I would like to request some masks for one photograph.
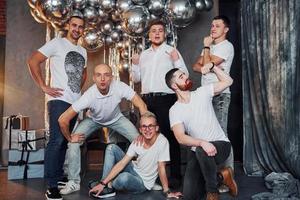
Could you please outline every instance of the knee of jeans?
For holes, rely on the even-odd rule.
[[[78,154],[78,150],[80,150],[80,143],[68,143],[68,151],[69,155],[73,155],[76,154],[77,155]]]
[[[50,146],[52,150],[53,149],[58,149],[56,150],[63,149],[67,149],[67,144],[68,144],[64,137],[57,137],[53,139],[48,142],[47,146]]]
[[[105,150],[107,152],[113,152],[117,149],[120,148],[115,144],[111,144],[107,145],[107,146]]]
[[[120,190],[124,189],[125,187],[128,183],[128,173],[126,172],[122,172],[124,173],[120,173],[114,180],[112,184],[115,189]]]
[[[195,151],[196,155],[203,157],[203,156],[207,156],[207,154],[202,147],[197,147],[196,149],[196,153]]]

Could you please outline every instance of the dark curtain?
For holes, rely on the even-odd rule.
[[[300,100],[299,96],[300,84],[300,4],[300,0],[241,0],[242,40],[243,85],[243,97],[244,107],[243,111],[244,125],[244,167],[247,174],[252,175],[265,175],[271,172],[288,172],[294,175],[295,177],[300,178],[300,131],[299,127],[300,121]]]

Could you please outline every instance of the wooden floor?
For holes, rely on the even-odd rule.
[[[0,200],[41,200],[45,199],[44,194],[46,189],[46,185],[44,179],[30,179],[26,181],[22,180],[14,181],[7,181],[7,170],[0,170]],[[233,199],[242,200],[246,200],[251,199],[251,196],[258,193],[267,191],[266,186],[265,188],[263,178],[257,177],[247,177],[244,173],[241,164],[236,164],[235,172],[236,176],[236,180],[238,184],[239,189],[239,193],[238,197],[234,198],[227,194],[222,194],[220,197],[221,200],[229,200]],[[100,177],[100,172],[96,171],[89,171],[86,175],[82,182],[80,191],[73,194],[64,196],[64,200],[86,200],[91,199],[88,194],[87,184],[89,180],[94,179]],[[136,195],[124,193],[119,193],[114,197],[107,199],[111,200],[163,200],[166,198],[158,191],[151,191]]]

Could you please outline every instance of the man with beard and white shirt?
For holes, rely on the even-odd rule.
[[[206,200],[218,200],[218,185],[217,166],[225,161],[228,157],[230,153],[231,145],[227,137],[221,127],[216,117],[212,104],[212,100],[213,96],[218,94],[231,85],[233,81],[230,76],[212,63],[208,63],[202,68],[201,72],[205,74],[213,72],[217,77],[219,81],[214,83],[199,87],[196,91],[189,91],[192,87],[192,82],[184,72],[178,69],[173,69],[168,72],[165,77],[167,85],[177,94],[177,101],[171,108],[169,112],[170,118],[170,124],[177,140],[181,144],[192,147],[189,152],[187,165],[184,179],[183,194],[185,199],[192,200],[201,198],[206,194]],[[220,177],[225,185],[229,187],[230,192],[233,196],[237,196],[237,186],[233,178],[232,168],[228,167],[221,170]]]
[[[62,197],[58,189],[58,181],[63,178],[63,167],[67,146],[67,142],[60,130],[58,119],[61,114],[70,107],[70,105],[78,99],[81,95],[81,89],[86,79],[86,73],[87,53],[84,48],[77,44],[78,40],[83,33],[84,27],[84,20],[78,16],[72,16],[66,24],[67,36],[62,38],[55,38],[48,42],[37,51],[32,54],[28,61],[28,66],[32,77],[35,82],[47,96],[48,104],[47,102],[49,121],[50,135],[45,154],[45,176],[48,185],[48,189],[45,195],[48,200],[61,200]],[[50,59],[50,68],[51,76],[50,85],[46,85],[45,81],[42,75],[41,68],[42,63],[48,58]],[[76,115],[71,122],[70,130],[73,130],[77,117]]]
[[[149,26],[149,38],[151,45],[148,49],[144,50],[140,55],[134,54],[132,60],[133,65],[132,68],[132,77],[134,82],[141,82],[141,94],[143,99],[147,105],[148,110],[152,112],[157,116],[157,120],[162,134],[166,136],[170,144],[170,156],[171,160],[170,165],[170,185],[175,188],[178,188],[181,182],[181,159],[180,146],[176,140],[169,126],[169,108],[173,105],[176,100],[176,96],[173,91],[169,89],[165,83],[164,78],[167,71],[175,67],[179,68],[188,73],[186,66],[182,57],[178,51],[173,47],[165,43],[166,36],[165,23],[158,20],[152,22]]]

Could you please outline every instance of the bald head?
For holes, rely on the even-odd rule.
[[[94,74],[98,73],[96,72],[99,71],[106,71],[110,73],[111,74],[112,74],[112,70],[110,66],[106,64],[100,64],[96,66],[95,66],[94,70]]]

